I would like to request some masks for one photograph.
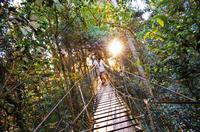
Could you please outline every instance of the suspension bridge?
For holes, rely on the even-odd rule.
[[[41,122],[37,124],[33,131],[35,132],[40,131],[60,131],[58,132],[67,131],[78,131],[86,132],[90,131],[97,132],[104,132],[115,131],[124,132],[161,131],[169,130],[169,126],[162,123],[166,121],[162,118],[159,118],[160,122],[156,122],[155,119],[154,112],[159,112],[159,109],[156,109],[156,105],[164,104],[183,105],[195,105],[200,104],[200,102],[193,99],[187,96],[172,90],[157,83],[151,82],[145,78],[135,74],[125,71],[122,74],[118,72],[111,71],[109,70],[108,74],[109,76],[106,84],[102,85],[99,80],[96,71],[95,67],[90,70],[88,74],[81,77],[78,81],[74,82],[74,85],[66,91],[64,95],[46,115]],[[150,85],[149,87],[154,92],[160,93],[161,96],[157,97],[151,95],[148,91],[148,89],[138,87],[145,87],[146,81]],[[78,105],[82,107],[74,107],[73,102],[69,102],[68,100],[78,99],[83,101]],[[72,96],[78,91],[80,96]],[[71,106],[70,108],[67,106]]]
[[[141,130],[141,129],[136,122],[136,121],[133,120],[136,119],[132,117],[129,109],[123,100],[116,92],[114,88],[109,84],[108,84],[104,86],[101,86],[99,91],[96,97],[95,104],[94,106],[96,106],[94,109],[94,126],[92,130],[95,132],[116,131],[121,131],[119,130],[126,132],[132,132],[136,130]]]

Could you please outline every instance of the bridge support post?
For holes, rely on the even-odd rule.
[[[146,106],[149,118],[151,127],[153,132],[156,132],[155,127],[153,122],[153,118],[150,110],[150,106],[148,100],[146,99],[144,99],[144,102]]]
[[[86,105],[85,100],[83,96],[82,90],[81,90],[80,86],[78,86],[79,90],[82,100],[82,101],[84,105],[85,107]],[[86,107],[86,113],[88,117],[88,118],[90,122],[90,118],[89,113]]]

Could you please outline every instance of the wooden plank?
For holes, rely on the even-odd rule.
[[[113,123],[106,125],[95,128],[91,129],[93,130],[100,129],[101,128],[110,126],[123,123],[125,122],[129,122],[134,119],[129,119],[127,120],[122,121],[114,123]],[[137,125],[139,124],[134,124]]]
[[[106,86],[104,87],[100,87],[102,88],[101,93],[97,96],[95,104],[95,110],[93,119],[94,123],[93,129],[89,129],[88,131],[101,131],[103,132],[110,131],[126,130],[126,132],[134,132],[135,130],[134,126],[138,124],[131,121],[135,119],[136,118],[129,118],[130,111],[126,108],[126,106],[124,102],[120,96],[115,92],[111,86]]]
[[[126,108],[118,108],[120,109],[116,109],[108,111],[102,113],[96,114],[93,116],[98,116],[104,114],[114,112],[120,110],[124,109],[123,110]]]
[[[120,118],[124,117],[128,117],[128,114],[127,114],[125,115],[124,115],[112,118],[101,121],[93,123],[96,124],[108,121]]]
[[[100,119],[111,116],[123,113],[127,113],[129,111],[126,110],[124,111],[122,111],[117,113],[111,114],[104,116],[96,118],[93,119],[97,120]]]
[[[117,106],[111,107],[109,107],[105,109],[100,109],[102,110],[95,111],[95,114],[97,111],[97,113],[102,111],[111,109],[115,108],[126,107],[123,105],[118,106],[116,107]]]
[[[132,124],[130,125],[116,129],[115,129],[107,132],[113,132],[117,131],[128,128],[133,127],[139,125],[137,124]]]

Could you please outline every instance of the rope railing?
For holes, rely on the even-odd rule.
[[[133,115],[144,115],[143,118],[137,119],[137,120],[143,128],[144,128],[148,131],[153,131],[153,132],[155,131],[155,127],[153,121],[152,116],[148,103],[148,101],[146,105],[145,102],[146,100],[138,98],[132,97],[132,95],[130,95],[128,89],[127,91],[127,87],[124,87],[124,89],[119,89],[121,90],[116,89],[116,93],[117,92],[124,97],[124,100],[129,103],[127,103],[129,107],[130,108]],[[125,77],[118,74],[112,74],[111,72],[111,75],[114,75],[109,77],[114,80],[112,81],[116,80],[112,77],[115,76],[118,76]],[[115,82],[119,85],[119,84],[124,85],[120,83],[124,83],[124,80],[123,79],[119,79],[122,81],[117,80],[119,81]],[[128,92],[127,93],[127,94],[124,93]],[[139,94],[138,92],[137,94]],[[129,100],[130,98],[130,102]]]
[[[137,113],[141,114],[141,110],[144,115],[145,115],[143,119],[140,120],[142,123],[143,128],[147,129],[147,130],[155,132],[156,131],[165,131],[169,130],[170,127],[173,128],[175,127],[171,124],[165,124],[170,122],[170,120],[169,116],[165,115],[165,113],[160,113],[164,110],[159,109],[166,107],[165,103],[169,105],[166,106],[172,105],[174,106],[172,107],[179,105],[178,108],[183,107],[183,105],[199,105],[200,103],[200,102],[194,99],[183,94],[170,89],[162,85],[156,83],[136,74],[128,72],[129,71],[119,72],[115,72],[111,71],[113,72],[109,72],[112,76],[113,80],[115,80],[115,84],[119,87],[116,91],[117,92],[125,98],[125,99],[128,103],[130,108],[132,109],[133,113],[137,115]],[[146,86],[140,83],[144,81],[148,81],[148,83],[152,85],[152,89],[153,87],[155,91],[157,88],[158,90],[153,92],[159,92],[157,93],[153,93],[157,96],[156,97],[150,96],[148,96],[152,94],[149,94],[145,95],[146,92],[149,92],[145,89],[140,88]],[[160,100],[157,98],[158,94],[160,96],[165,96],[164,100]],[[137,89],[139,89],[141,93],[138,93]],[[131,77],[138,78],[135,80]],[[170,115],[175,117],[178,115]],[[125,86],[122,89],[121,86]],[[142,97],[141,94],[145,94]],[[161,114],[162,115],[157,115],[158,113]],[[196,108],[194,107],[189,107],[192,108]],[[162,92],[166,90],[166,92]],[[137,88],[134,87],[136,86]],[[130,99],[131,101],[128,100]]]
[[[65,98],[69,95],[72,94],[72,90],[76,90],[78,89],[74,89],[78,86],[77,85],[79,86],[77,87],[82,87],[79,85],[83,85],[85,84],[81,83],[85,81],[87,83],[88,79],[86,78],[90,78],[90,83],[92,83],[91,80],[91,76],[92,76],[96,75],[94,73],[95,67],[93,67],[89,72],[89,73],[80,77],[81,78],[77,80],[73,85],[65,94],[54,106],[46,115],[39,124],[35,127],[33,131],[36,132],[43,128],[42,126],[47,126],[49,125],[44,125],[45,121],[46,123],[49,117],[50,119],[50,115],[51,116],[55,116],[55,114],[59,114],[64,111],[59,112],[61,111],[57,112],[55,111],[56,109],[59,110],[58,107],[62,105],[62,109],[67,109],[66,106],[66,104],[63,104],[63,105],[60,103],[64,103]],[[87,101],[86,97],[85,99],[86,99],[85,101],[83,96],[88,97],[84,95],[83,94],[81,90],[80,89],[81,94],[79,98],[83,100],[81,101],[85,102],[81,104],[83,104],[83,106],[83,108],[79,114],[75,118],[72,122],[73,123],[75,123],[79,118],[86,110],[91,103],[93,98],[94,98],[94,94],[93,96],[91,91],[91,96],[92,96],[89,100],[87,104],[84,104]],[[62,116],[60,120],[59,118],[58,122],[57,120],[56,123],[57,124],[55,128],[57,131],[60,124],[61,124],[62,120],[64,120]],[[63,127],[66,128],[62,130],[64,130],[69,127],[68,123],[65,124],[68,126]],[[85,86],[85,88],[87,88],[90,86]],[[55,120],[54,118],[50,120]],[[90,92],[88,91],[87,91],[88,93],[87,94]],[[91,84],[86,84],[89,85]],[[91,88],[90,90],[92,90]],[[87,118],[89,118],[88,116]],[[53,114],[54,112],[54,115]]]
[[[128,95],[120,91],[121,90],[122,90],[122,88],[121,87],[123,86],[121,86],[115,87],[114,80],[112,74],[112,72],[109,77],[109,80],[110,84],[116,92],[116,94],[121,95],[121,96],[125,102],[126,106],[130,111],[131,109],[131,113],[133,116],[132,118],[136,119],[134,121],[138,123],[140,127],[139,128],[141,131],[143,127],[144,128],[143,126],[142,128],[143,124],[147,124],[145,120],[144,121],[145,117],[145,113],[141,108],[137,106],[135,107],[133,109],[133,106],[135,106],[135,101],[140,102],[138,103],[143,103],[143,100],[142,100],[138,98],[132,97],[132,96],[128,94]],[[131,105],[129,101],[127,100],[131,99],[132,100],[131,103]],[[136,109],[138,114],[135,114],[135,113]],[[118,90],[119,88],[120,90]],[[116,74],[115,75],[116,77]],[[144,123],[141,123],[142,122]]]
[[[55,125],[53,130],[60,131],[73,131],[87,130],[91,130],[90,117],[93,112],[93,106],[92,102],[95,98],[96,95],[92,92],[88,92],[85,85],[90,86],[92,76],[95,76],[94,71],[95,67],[93,67],[88,74],[81,76],[73,85],[45,116],[42,120],[35,128],[33,131],[36,132],[44,128],[45,130],[52,130],[51,125]],[[142,123],[144,128],[154,131],[158,130],[161,131],[165,129],[165,128],[160,127],[158,122],[156,125],[154,121],[154,116],[155,112],[159,112],[159,109],[155,109],[155,108],[152,104],[200,104],[199,102],[183,94],[172,90],[166,87],[151,81],[146,78],[130,72],[126,71],[122,74],[119,72],[111,72],[112,78],[119,77],[125,78],[125,80],[116,81],[120,84],[125,82],[126,79],[127,83],[132,83],[130,78],[134,76],[136,78],[143,81],[147,81],[154,86],[168,91],[173,94],[175,94],[179,97],[181,97],[188,100],[179,101],[167,100],[161,101],[153,97],[145,96],[145,98],[138,97],[134,97],[134,94],[130,94],[126,86],[122,85],[115,87],[112,81],[110,79],[110,83],[113,87],[116,92],[115,94],[118,94],[125,98],[127,106],[129,107],[134,114],[141,115],[145,116],[140,120]],[[81,98],[79,99],[83,101],[78,103],[78,107],[70,112],[71,117],[62,117],[64,109],[68,110],[69,109],[66,104],[62,104],[68,96],[71,97],[71,94],[78,94],[75,92],[79,92],[80,96],[75,99]],[[85,90],[81,91],[80,87],[85,87]],[[89,84],[87,78],[87,77],[91,78]],[[62,118],[57,119],[58,114]],[[162,122],[160,124],[166,121],[161,118]],[[50,122],[46,121],[51,117]],[[49,127],[51,129],[45,129],[45,128]],[[59,108],[62,108],[61,113]],[[135,94],[139,94],[136,91]],[[67,112],[65,110],[65,116]],[[158,126],[159,126],[156,130],[155,128]],[[126,87],[126,92],[124,88]],[[130,90],[135,90],[134,88]],[[90,127],[90,129],[87,128]],[[72,104],[75,105],[77,104]]]
[[[142,102],[144,101],[138,98],[133,97],[130,95],[128,95],[122,92],[117,89],[115,89],[119,94],[125,97],[129,98],[133,100],[142,101]]]
[[[74,119],[72,124],[75,124],[76,122],[84,111],[85,111],[92,102],[93,100],[94,102],[94,98],[95,99],[97,95],[102,89],[97,90],[97,93],[92,96],[89,101],[88,104],[87,103],[78,115],[77,115],[75,119]],[[86,131],[88,130],[83,130]]]
[[[83,109],[81,111],[75,118],[72,122],[72,125],[76,123],[76,122],[83,113],[85,110],[86,112],[86,110],[91,103],[94,97],[94,95],[93,95],[87,105],[85,105]],[[63,129],[59,131],[63,131],[68,128],[66,127]]]
[[[125,73],[126,73],[133,76],[143,80],[144,81],[148,81],[152,84],[161,88],[169,91],[184,98],[189,100],[193,102],[198,102],[198,101],[187,96],[183,94],[177,92],[169,89],[166,87],[156,83],[149,80],[144,77],[137,75],[136,74],[125,71]]]
[[[40,123],[33,131],[34,132],[36,132],[47,119],[53,112],[63,100],[71,91],[76,85],[76,83],[80,81],[82,79],[79,79],[68,91],[58,102],[57,104],[56,102],[56,104],[51,110]]]
[[[39,125],[38,123],[38,125],[34,130],[33,132],[36,132],[41,126],[48,118],[58,106],[64,99],[71,91],[82,78],[77,81],[75,83],[68,91],[58,102],[57,104],[56,102],[56,104],[51,110],[44,118],[40,123]]]
[[[93,95],[87,105],[84,106],[84,107],[74,120],[73,123],[73,124],[77,121],[80,116],[87,108],[91,103],[94,97]]]

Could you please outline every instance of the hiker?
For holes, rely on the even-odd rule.
[[[106,75],[107,77],[106,72],[106,70],[105,72],[106,68],[110,67],[107,65],[106,65],[104,61],[100,58],[97,59],[99,60],[95,60],[93,64],[95,66],[96,66],[97,69],[99,73],[100,78],[102,82],[102,84],[105,84],[106,82],[106,77],[107,79]]]

